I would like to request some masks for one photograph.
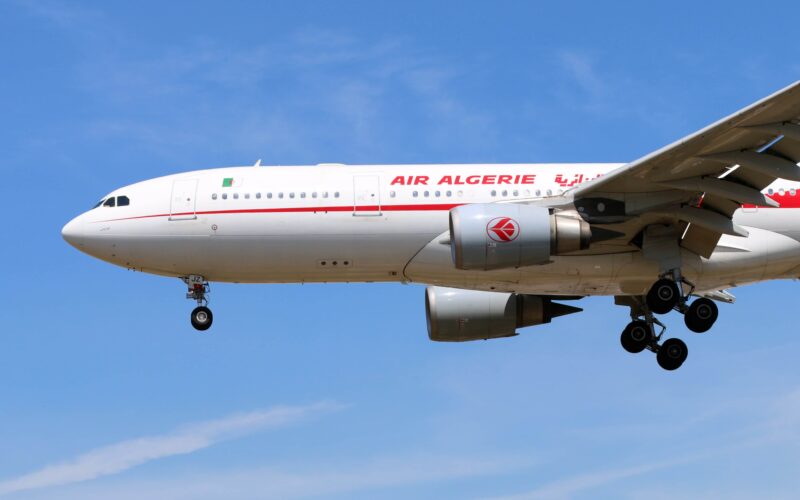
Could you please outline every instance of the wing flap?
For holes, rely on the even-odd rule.
[[[635,195],[665,202],[648,209],[653,213],[673,218],[676,223],[682,222],[690,224],[681,241],[683,247],[705,257],[710,257],[722,234],[745,236],[748,232],[731,221],[734,212],[744,204],[778,206],[775,202],[760,192],[777,179],[800,181],[800,81],[787,87],[735,113],[646,156],[619,168],[604,176],[579,186],[570,193],[577,204],[596,199],[618,200],[623,203]],[[648,212],[634,211],[634,206],[625,206],[627,220],[646,216]],[[677,191],[679,196],[665,196],[668,191]]]

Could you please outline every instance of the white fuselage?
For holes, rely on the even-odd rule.
[[[363,166],[326,165],[295,167],[239,167],[196,171],[153,179],[117,189],[102,200],[126,196],[130,203],[124,206],[99,206],[73,219],[63,230],[64,237],[79,249],[95,257],[134,270],[170,276],[200,275],[211,281],[263,283],[409,281],[454,287],[552,295],[625,295],[645,293],[659,271],[657,266],[629,247],[606,253],[554,257],[550,264],[492,271],[465,271],[454,268],[448,242],[448,211],[457,205],[547,199],[617,168],[619,164],[546,164],[476,165],[385,165]],[[714,290],[771,279],[794,278],[800,275],[800,230],[798,183],[779,181],[770,187],[770,194],[783,205],[781,209],[739,209],[734,220],[749,229],[749,237],[724,236],[709,260],[684,252],[684,275],[701,290]]]

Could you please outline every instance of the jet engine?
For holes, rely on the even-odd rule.
[[[547,298],[531,295],[467,290],[432,286],[426,288],[426,315],[429,338],[434,341],[451,342],[458,342],[515,336],[517,328],[548,323],[555,317],[582,311],[582,309],[554,302]]]
[[[457,207],[450,211],[450,241],[452,257],[456,268],[464,270],[488,270],[550,263],[551,256],[577,251],[588,248],[591,235],[590,225],[576,214],[562,213],[551,213],[549,208],[522,204],[470,204]]]

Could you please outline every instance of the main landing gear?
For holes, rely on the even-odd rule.
[[[623,348],[629,353],[639,353],[647,349],[655,353],[657,362],[663,369],[672,371],[680,367],[685,361],[688,355],[688,349],[685,343],[679,339],[672,338],[660,342],[667,328],[653,314],[665,314],[675,309],[683,314],[685,323],[689,330],[699,333],[707,331],[712,327],[718,316],[718,308],[714,302],[706,298],[697,298],[689,304],[688,299],[694,289],[692,284],[681,278],[679,272],[672,272],[656,281],[645,297],[629,297],[617,302],[631,307],[631,321],[622,332],[620,340]],[[688,292],[684,293],[684,287],[688,287]]]
[[[192,310],[190,318],[192,326],[199,331],[204,331],[209,329],[213,321],[213,315],[211,311],[207,306],[208,302],[206,295],[210,292],[210,286],[203,276],[195,275],[191,275],[182,279],[189,287],[185,298],[197,301],[198,306]]]

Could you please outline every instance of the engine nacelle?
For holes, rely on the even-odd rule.
[[[470,204],[457,207],[450,211],[450,241],[452,257],[456,268],[464,270],[488,270],[550,263],[551,256],[588,248],[591,236],[590,225],[577,215],[552,214],[548,208],[521,204]]]
[[[582,311],[582,309],[554,302],[547,298],[531,295],[466,290],[431,286],[426,289],[426,315],[429,338],[434,341],[458,342],[515,336],[518,328],[548,323],[555,317]]]

